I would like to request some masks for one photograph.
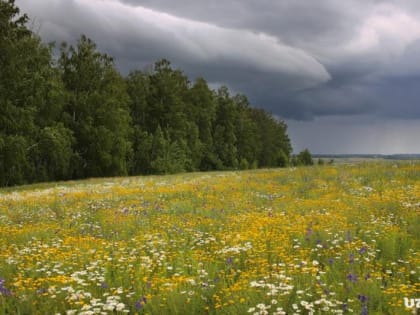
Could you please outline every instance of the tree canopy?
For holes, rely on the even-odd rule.
[[[213,91],[203,77],[191,82],[183,71],[174,67],[167,59],[158,60],[149,71],[133,70],[125,77],[119,73],[112,57],[99,51],[93,40],[82,35],[75,46],[62,43],[58,57],[53,56],[53,45],[46,45],[27,27],[28,17],[20,13],[13,0],[0,0],[0,185],[4,186],[42,181],[64,180],[91,177],[148,174],[165,174],[174,172],[243,169],[261,167],[280,167],[288,165],[292,150],[285,123],[277,119],[269,112],[252,107],[245,95],[232,95],[226,86]]]

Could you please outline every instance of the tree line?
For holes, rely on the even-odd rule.
[[[82,35],[75,47],[62,43],[58,57],[53,54],[54,45],[46,45],[27,27],[28,15],[21,15],[13,0],[0,0],[0,186],[4,186],[43,181],[52,181],[92,177],[149,174],[162,174],[198,170],[203,171],[287,166],[291,161],[291,146],[285,123],[276,119],[268,111],[251,107],[245,95],[231,95],[227,87],[211,90],[203,77],[191,82],[180,69],[174,69],[166,59],[158,60],[149,71],[132,71],[125,77],[117,70],[112,57],[99,51],[93,41]]]

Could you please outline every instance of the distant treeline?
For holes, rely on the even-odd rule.
[[[320,158],[327,158],[348,159],[354,158],[361,159],[375,159],[396,160],[419,160],[420,158],[420,154],[314,154],[313,157]]]
[[[276,119],[266,111],[251,107],[246,97],[242,95],[231,96],[226,86],[214,91],[210,89],[205,79],[201,78],[192,83],[181,70],[173,69],[168,60],[159,60],[150,71],[132,71],[127,77],[123,77],[116,68],[111,57],[98,51],[93,41],[82,35],[75,48],[62,43],[58,59],[52,56],[53,45],[46,46],[27,26],[28,17],[20,14],[13,1],[0,0],[0,185],[4,186],[43,181],[51,181],[106,176],[173,173],[182,171],[239,169],[285,166],[290,161],[291,147],[285,123]]]

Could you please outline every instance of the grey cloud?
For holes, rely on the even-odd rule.
[[[418,77],[420,73],[420,38],[406,46],[403,52],[394,62],[389,64],[381,69],[377,74],[378,78],[389,77],[400,78],[409,77]]]
[[[181,66],[187,63],[194,65],[209,65],[219,72],[219,77],[223,77],[226,71],[226,67],[231,67],[233,72],[242,72],[246,75],[255,71],[268,74],[272,77],[277,78],[279,88],[300,89],[318,85],[330,79],[329,74],[323,66],[308,53],[298,48],[286,45],[276,38],[262,33],[220,27],[212,24],[177,17],[141,7],[130,8],[115,1],[74,1],[69,4],[65,4],[65,12],[61,6],[49,6],[45,0],[44,7],[38,5],[32,6],[26,1],[20,1],[30,7],[36,18],[40,14],[46,22],[40,29],[57,24],[59,19],[72,34],[88,31],[88,35],[97,40],[99,45],[113,51],[120,51],[130,61],[142,60],[146,59],[151,60],[161,57],[172,59]],[[48,36],[55,39],[55,28],[45,30]],[[67,19],[62,14],[70,12],[70,16],[78,16],[80,20]],[[133,55],[124,54],[125,47],[130,49]]]
[[[141,68],[164,56],[182,69],[192,78],[203,76],[213,84],[226,84],[234,90],[248,95],[254,105],[266,108],[281,117],[307,120],[336,115],[372,115],[409,119],[420,118],[420,111],[417,101],[420,95],[418,88],[420,73],[419,61],[420,43],[420,5],[418,1],[404,0],[350,0],[346,1],[326,0],[313,1],[301,0],[263,0],[259,1],[243,0],[210,1],[204,0],[124,0],[87,1],[79,0],[16,0],[19,5],[39,22],[41,35],[48,40],[66,40],[74,43],[82,32],[93,38],[101,49],[116,57],[117,63],[124,72],[136,68]]]

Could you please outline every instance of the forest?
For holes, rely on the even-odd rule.
[[[293,163],[307,163],[307,156],[301,159],[291,156],[292,150],[286,124],[264,109],[252,107],[246,95],[232,95],[225,86],[213,91],[203,77],[190,81],[183,71],[172,66],[168,60],[162,58],[147,70],[133,70],[127,75],[122,75],[117,68],[112,57],[99,51],[94,41],[82,35],[75,46],[63,43],[58,47],[53,44],[46,44],[28,26],[29,16],[20,13],[19,9],[12,0],[0,0],[0,187],[44,181],[53,181],[96,177],[150,174],[164,174],[188,171],[200,171],[280,167]]]

